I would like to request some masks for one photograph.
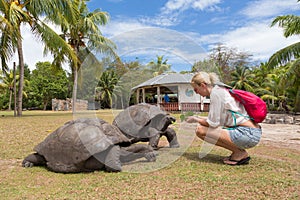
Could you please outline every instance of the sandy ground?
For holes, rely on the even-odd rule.
[[[262,128],[262,137],[260,141],[260,144],[264,144],[270,146],[281,147],[298,150],[300,151],[300,125],[288,124],[272,124],[260,123],[260,124]],[[180,124],[180,129],[190,133],[195,131],[197,124],[195,123],[188,123],[184,122]]]
[[[261,143],[266,144],[272,146],[282,147],[294,149],[300,151],[300,125],[282,124],[267,124],[263,123],[261,124],[263,132],[261,140]]]

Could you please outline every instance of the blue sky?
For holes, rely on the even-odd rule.
[[[240,51],[249,53],[253,55],[252,59],[256,61],[265,61],[276,51],[295,42],[299,42],[299,37],[284,38],[282,29],[277,27],[270,27],[272,20],[277,16],[291,14],[300,15],[300,4],[295,0],[100,0],[89,0],[88,5],[90,12],[98,8],[109,13],[110,19],[108,24],[100,28],[103,35],[109,38],[118,45],[118,52],[124,61],[131,61],[137,57],[142,64],[156,59],[156,55],[163,55],[168,61],[174,71],[189,70],[192,64],[197,61],[204,59],[211,48],[218,43],[222,43],[230,48],[235,48]],[[52,61],[51,55],[43,56],[43,45],[37,42],[27,26],[22,28],[25,63],[32,69],[38,61]],[[13,60],[17,62],[17,58]]]
[[[203,59],[216,43],[222,43],[231,48],[235,48],[240,51],[249,53],[253,55],[252,59],[255,61],[265,61],[276,51],[288,45],[299,41],[299,37],[292,37],[287,39],[283,36],[282,29],[277,27],[270,27],[271,22],[276,16],[281,15],[293,14],[300,15],[300,4],[295,0],[246,0],[242,1],[238,0],[129,0],[92,0],[87,3],[91,11],[98,8],[109,13],[110,17],[109,23],[105,26],[101,28],[103,35],[113,40],[118,46],[124,60],[129,60],[137,56],[143,62],[147,62],[156,59],[156,55],[163,55],[173,67],[174,71],[188,70],[195,61]],[[180,41],[175,39],[180,37]]]

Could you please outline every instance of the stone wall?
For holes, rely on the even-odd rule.
[[[267,114],[267,116],[263,123],[274,124],[293,124],[300,125],[300,115],[281,114]]]
[[[52,111],[67,111],[72,110],[72,99],[67,98],[66,100],[58,99],[52,99]],[[88,102],[87,100],[83,100],[77,99],[76,102],[76,110],[87,110],[88,108]]]

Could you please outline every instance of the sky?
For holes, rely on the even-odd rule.
[[[190,70],[194,62],[205,59],[210,51],[216,44],[221,43],[230,48],[234,48],[238,51],[248,53],[252,55],[252,60],[258,62],[265,62],[274,53],[282,48],[299,41],[299,37],[293,36],[286,39],[283,35],[283,29],[276,26],[270,27],[271,22],[276,16],[292,14],[296,15],[300,15],[300,4],[295,0],[184,0],[90,0],[87,4],[90,11],[97,9],[107,12],[110,17],[108,24],[100,27],[102,34],[113,41],[117,46],[117,52],[121,57],[123,61],[128,62],[138,59],[142,63],[147,63],[151,61],[156,61],[156,56],[163,56],[172,67],[172,71]],[[35,42],[34,37],[30,33],[28,28],[24,27],[22,30],[25,61],[32,70],[36,62],[41,61],[52,61],[50,55],[43,56],[43,48],[42,44]]]

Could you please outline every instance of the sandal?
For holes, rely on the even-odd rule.
[[[250,156],[247,157],[240,160],[234,160],[229,158],[230,163],[225,161],[224,162],[225,164],[230,165],[242,165],[249,164],[249,162],[251,158]]]

